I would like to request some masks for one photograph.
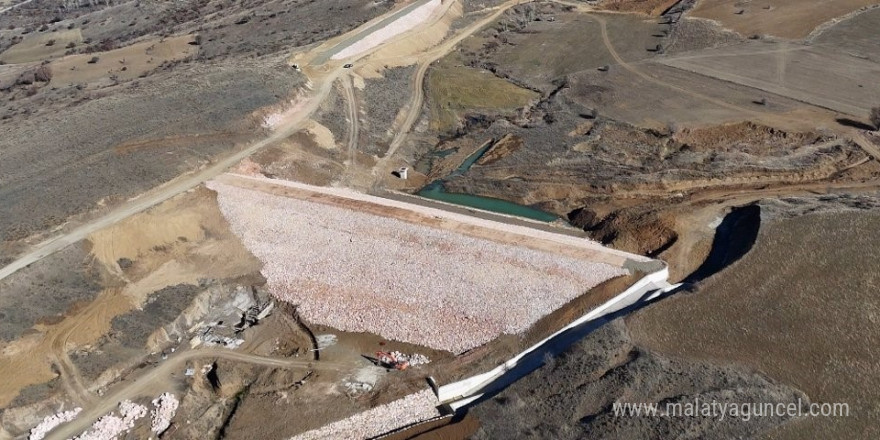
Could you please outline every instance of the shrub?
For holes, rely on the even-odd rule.
[[[99,57],[95,56],[93,56],[88,62],[88,64],[95,64],[99,61]]]
[[[51,68],[47,65],[43,65],[35,70],[34,75],[35,81],[42,82],[49,82],[52,77],[52,73]]]

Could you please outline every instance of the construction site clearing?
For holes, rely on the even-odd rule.
[[[516,353],[554,333],[627,289],[649,272],[660,273],[660,286],[665,285],[666,270],[662,262],[601,246],[560,226],[557,233],[466,215],[423,205],[369,195],[342,188],[319,187],[258,176],[223,174],[206,185],[218,193],[218,204],[232,230],[261,262],[267,289],[278,300],[296,305],[299,316],[309,325],[352,333],[378,335],[382,340],[403,342],[431,353],[443,352],[429,370],[418,368],[430,361],[425,355],[377,351],[376,356],[362,355],[390,372],[408,370],[416,385],[428,376],[434,386],[460,379],[495,367],[506,369],[504,362]],[[404,396],[387,390],[395,388],[392,375],[380,401],[401,398],[295,438],[371,438],[394,429],[440,416],[441,401],[427,390]],[[375,391],[372,384],[361,391]]]
[[[263,433],[272,438],[370,438],[425,421],[435,423],[482,393],[482,388],[523,359],[525,354],[580,319],[602,316],[610,304],[637,286],[653,276],[664,286],[667,270],[661,261],[604,247],[568,225],[550,225],[473,210],[471,216],[454,207],[401,194],[386,198],[342,188],[322,187],[259,176],[223,174],[196,190],[181,195],[89,238],[89,257],[130,284],[125,288],[108,289],[56,325],[38,327],[62,340],[85,340],[83,320],[106,333],[67,355],[63,344],[45,348],[59,363],[64,395],[29,397],[45,375],[7,386],[9,397],[21,392],[2,419],[7,434],[29,433],[29,438],[114,438],[121,435],[150,436],[166,431],[188,436],[201,429],[248,430],[262,418],[297,412],[302,417]],[[11,353],[9,344],[3,369],[41,363],[39,359]],[[29,268],[7,279],[11,282],[33,278]],[[34,264],[35,270],[52,263],[51,259]],[[240,274],[237,278],[211,279],[224,274]],[[242,396],[243,404],[223,397]]]

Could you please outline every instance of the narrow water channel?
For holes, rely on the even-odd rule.
[[[537,209],[505,200],[463,193],[455,193],[447,192],[444,186],[445,179],[449,177],[462,175],[470,169],[491,147],[491,142],[487,144],[465,159],[455,171],[445,178],[433,181],[420,190],[417,194],[422,197],[463,206],[475,208],[487,211],[516,216],[549,223],[559,219],[556,215]]]

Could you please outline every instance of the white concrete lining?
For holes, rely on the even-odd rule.
[[[653,300],[663,294],[676,288],[681,284],[672,285],[668,283],[669,272],[668,267],[664,265],[662,269],[646,275],[623,292],[547,337],[499,366],[491,370],[460,381],[441,386],[438,391],[438,400],[443,404],[448,404],[454,411],[467,405],[483,396],[479,392],[492,382],[501,377],[508,371],[512,369],[526,356],[542,347],[546,343],[557,336],[573,328],[618,311],[635,303],[644,297],[646,302]]]

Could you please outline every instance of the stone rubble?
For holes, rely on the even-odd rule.
[[[166,392],[161,395],[152,401],[154,408],[151,412],[151,431],[157,434],[161,434],[170,427],[171,421],[176,413],[179,405],[178,399],[172,394]]]
[[[413,367],[423,365],[430,363],[430,359],[428,357],[418,353],[410,355],[405,354],[398,351],[392,351],[390,355],[394,356],[396,360],[408,362],[409,366]]]
[[[119,403],[119,410],[120,416],[111,413],[101,417],[95,422],[89,430],[74,438],[74,440],[113,440],[126,433],[134,427],[136,421],[146,415],[147,409],[145,406],[134,403],[128,400]]]
[[[321,428],[303,433],[292,438],[291,440],[348,440],[372,438],[400,427],[430,419],[441,415],[435,406],[439,403],[431,390],[425,390],[357,414],[348,418],[332,423]]]
[[[75,419],[82,410],[83,409],[78,407],[71,410],[61,412],[45,417],[42,422],[30,430],[28,440],[41,440],[53,429],[61,424],[69,422]]]
[[[460,353],[484,344],[503,334],[517,334],[526,330],[537,321],[605,280],[627,273],[624,269],[610,265],[464,235],[456,232],[324,204],[268,194],[211,181],[207,186],[217,191],[221,210],[248,249],[264,263],[262,273],[272,294],[297,306],[302,317],[309,322],[352,332],[368,332],[390,339]]]

